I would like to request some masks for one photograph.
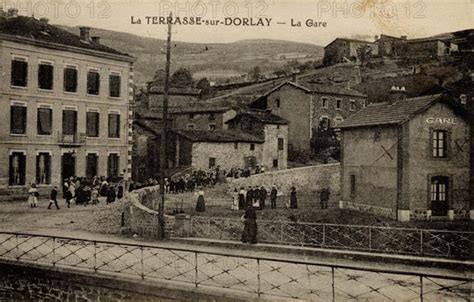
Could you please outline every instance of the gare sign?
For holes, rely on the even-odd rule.
[[[429,124],[457,124],[457,118],[451,117],[453,118],[447,118],[433,117],[429,117],[431,118],[427,118],[426,121]]]

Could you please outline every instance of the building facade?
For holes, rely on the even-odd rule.
[[[264,167],[267,171],[287,169],[288,153],[288,122],[282,118],[274,114],[269,110],[262,111],[252,110],[239,113],[236,117],[228,121],[229,129],[249,133],[263,139],[264,143],[261,151],[262,153],[259,164]]]
[[[342,132],[342,167],[341,182],[342,196],[341,207],[357,209],[395,218],[401,221],[407,221],[411,219],[427,219],[442,218],[447,219],[466,218],[473,214],[470,191],[471,147],[469,114],[446,96],[437,95],[400,100],[393,103],[382,103],[372,104],[351,117],[340,125]]]
[[[90,39],[90,28],[81,28],[81,36],[77,36],[39,20],[14,14],[3,20],[0,29],[1,78],[0,85],[0,103],[3,109],[0,114],[0,189],[23,192],[33,183],[38,184],[41,192],[53,185],[61,185],[62,179],[72,176],[91,177],[95,176],[130,177],[132,140],[131,131],[132,114],[130,109],[133,102],[133,58],[100,44],[98,38]]]
[[[217,107],[209,108],[200,107],[196,108],[186,108],[180,109],[176,108],[170,110],[170,115],[172,119],[172,129],[183,130],[206,130],[227,129],[227,125],[226,122],[236,116],[236,110],[229,107]]]
[[[378,55],[378,45],[375,43],[366,41],[351,39],[337,38],[326,46],[324,49],[324,53],[323,64],[326,66],[334,65],[339,63],[352,62],[358,62],[358,51],[363,50],[368,51],[370,50],[371,54],[375,56]]]
[[[367,103],[367,96],[357,91],[341,87],[336,87],[316,85],[309,83],[298,84],[291,82],[286,82],[276,87],[262,96],[262,97],[251,105],[256,108],[264,108],[271,111],[274,114],[288,121],[288,147],[294,150],[305,151],[310,151],[311,148],[310,143],[312,137],[320,128],[333,128],[350,116],[364,107]]]

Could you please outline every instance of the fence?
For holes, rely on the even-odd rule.
[[[464,232],[423,229],[397,228],[369,226],[306,223],[298,223],[258,220],[258,240],[262,242],[315,247],[365,251],[414,255],[461,259],[473,259],[474,232]],[[194,216],[191,220],[191,236],[197,237],[230,240],[239,240],[243,229],[243,224],[239,219],[219,218],[214,218]]]
[[[107,241],[79,240],[81,239],[16,233],[0,232],[0,260],[40,264],[52,267],[60,267],[85,270],[98,274],[111,274],[147,280],[158,280],[189,284],[196,288],[216,288],[251,293],[258,297],[283,297],[308,300],[330,300],[335,301],[351,299],[360,300],[410,300],[429,301],[452,300],[469,301],[474,280],[469,278],[430,274],[402,272],[390,270],[324,264],[303,260],[299,261],[267,257],[251,256],[242,256],[235,253],[202,252],[197,250],[168,248],[143,244],[132,244]]]

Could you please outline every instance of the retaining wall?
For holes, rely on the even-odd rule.
[[[329,188],[332,195],[338,194],[340,190],[340,163],[332,164],[321,165],[290,169],[278,171],[267,172],[260,174],[253,175],[247,178],[241,178],[232,180],[229,185],[229,189],[252,186],[264,186],[268,188],[275,184],[281,192],[288,193],[293,185],[297,190],[297,192],[306,193],[315,193],[319,191],[323,188]]]

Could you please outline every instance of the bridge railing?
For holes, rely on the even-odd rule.
[[[282,297],[309,300],[335,301],[351,299],[358,300],[417,300],[421,301],[462,300],[470,301],[473,282],[472,278],[422,273],[414,273],[401,270],[376,268],[375,266],[361,268],[356,266],[327,264],[306,260],[257,256],[243,256],[237,251],[231,253],[198,251],[199,250],[120,242],[87,240],[72,238],[4,232],[0,232],[0,261],[6,261],[82,270],[93,273],[136,278],[146,280],[172,281],[178,284],[186,284],[196,288],[217,288],[223,290],[231,290],[254,295],[258,297]]]
[[[459,259],[473,259],[474,232],[425,229],[381,227],[375,226],[348,225],[313,223],[297,223],[281,221],[258,220],[258,241],[260,242],[302,246],[387,253],[437,257]],[[195,237],[228,240],[240,240],[244,224],[238,219],[192,216],[190,236]]]

